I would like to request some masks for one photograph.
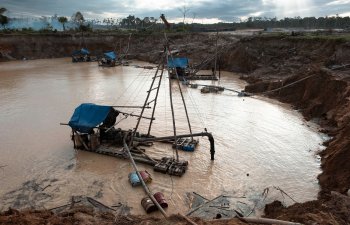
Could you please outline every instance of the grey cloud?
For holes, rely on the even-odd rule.
[[[135,0],[121,1],[123,0],[102,0],[96,1],[88,0],[82,1],[66,0],[52,1],[44,0],[2,0],[0,5],[7,8],[11,14],[18,15],[50,15],[59,14],[57,15],[71,16],[75,11],[87,12],[91,12],[96,15],[107,13],[116,13],[120,15],[125,15],[132,14],[139,17],[152,16],[156,17],[163,13],[170,19],[178,18],[181,17],[180,6],[175,6],[170,10],[152,10],[151,8],[139,9],[132,7],[136,4]],[[276,12],[273,5],[263,5],[262,0],[224,0],[220,1],[208,0],[201,4],[193,5],[187,0],[190,11],[187,16],[192,17],[193,13],[195,13],[197,18],[218,18],[227,21],[232,21],[233,18],[242,17],[246,17],[258,12],[261,12],[261,16],[272,17],[276,16]],[[304,12],[304,15],[299,15],[295,14],[294,16],[321,16],[332,15],[350,12],[350,4],[336,5],[326,5],[331,1],[325,0],[313,0],[314,4],[312,10],[311,9],[312,15]],[[169,4],[173,4],[173,1],[169,1]]]

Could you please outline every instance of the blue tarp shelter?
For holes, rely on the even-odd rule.
[[[80,50],[82,54],[84,54],[89,55],[90,53],[88,49],[84,48],[83,48]]]
[[[188,60],[188,58],[169,58],[168,61],[168,67],[171,68],[187,68],[189,63]]]
[[[105,52],[104,55],[106,58],[113,60],[115,60],[117,57],[116,53],[113,51],[109,51],[111,52]]]
[[[100,124],[106,119],[112,108],[111,106],[106,106],[98,105],[90,103],[83,103],[75,109],[74,113],[71,118],[69,122],[69,126],[73,129],[82,133],[90,133],[93,129],[94,128]]]
[[[90,53],[88,49],[84,48],[82,48],[82,49],[74,51],[72,54],[73,55],[89,55]]]

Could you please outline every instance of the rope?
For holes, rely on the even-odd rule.
[[[217,57],[215,55],[213,56],[208,58],[204,60],[193,68],[194,70],[194,74],[196,74],[198,72],[207,65],[213,60]],[[231,45],[232,44],[227,44],[220,47],[222,48],[216,53],[218,55],[225,51],[226,50],[228,49],[226,47]]]
[[[143,69],[134,79],[128,86],[127,88],[123,90],[122,94],[116,99],[116,102],[118,102],[124,95],[127,91],[133,84],[138,78],[140,73],[141,74],[143,71]]]
[[[283,86],[282,87],[267,91],[260,93],[263,94],[264,94],[280,90],[293,85],[305,80],[317,75],[318,74],[312,74],[314,75],[310,75],[301,79],[291,83],[287,85]]]
[[[138,90],[134,91],[134,96],[131,102],[135,102],[136,98],[140,96],[142,94],[143,96],[143,92],[141,91],[145,85],[145,84],[148,79],[150,75],[150,73],[148,70],[145,75],[142,78],[142,79],[138,85],[136,89]]]
[[[121,60],[125,58],[127,58],[128,52],[129,52],[130,42],[132,34],[131,32],[129,35],[127,48],[124,52],[124,55],[121,56],[120,59]]]
[[[188,94],[190,101],[192,104],[196,113],[198,118],[199,118],[200,122],[205,129],[207,126],[207,125],[204,119],[203,120],[203,115],[201,113],[197,104],[196,105],[196,101],[195,101],[193,96],[192,95],[191,91],[188,91],[188,89],[186,89],[186,93]]]
[[[195,69],[193,67],[193,72],[196,73],[205,66],[209,63],[214,59],[218,57],[216,56],[227,50],[226,46],[230,46],[230,44],[228,44],[221,46],[221,48],[219,51],[217,45],[216,47],[216,54],[212,57],[210,57],[204,60],[199,64],[197,65]],[[199,119],[205,130],[206,130],[207,125],[204,119],[203,120],[203,115],[201,114],[198,106],[191,93],[185,89],[186,93],[189,93],[189,98],[197,114]],[[182,94],[181,87],[179,87],[182,98],[183,98]],[[175,47],[178,49],[179,49],[178,47],[174,42]],[[186,83],[188,81],[184,78],[183,78]],[[178,77],[177,73],[176,71],[177,79]],[[216,42],[218,39],[219,38],[216,38]],[[171,58],[173,56],[170,54]],[[166,39],[168,38],[165,39],[168,41],[170,41]],[[187,116],[187,111],[186,114]],[[171,53],[171,51],[169,52]],[[238,94],[238,91],[237,92]]]
[[[115,126],[119,124],[119,123],[127,118],[128,118],[129,114],[125,114],[123,118],[122,118],[109,128],[104,132],[107,132]]]
[[[148,79],[149,75],[149,71],[143,70],[139,73],[138,78],[141,77],[136,85],[135,90],[131,93],[133,94],[129,95],[125,103],[126,105],[130,102],[134,102],[137,97],[141,94],[140,90],[142,89],[146,80]]]

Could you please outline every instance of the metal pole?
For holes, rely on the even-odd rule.
[[[217,51],[218,47],[218,31],[217,29],[216,42],[215,57],[214,72],[213,76],[216,76],[217,66],[217,59],[218,49]]]
[[[175,118],[173,104],[172,97],[172,93],[171,80],[170,73],[169,75],[169,93],[170,101],[172,116],[173,128],[175,148],[176,156],[176,161],[179,161],[178,150],[178,148],[176,144],[177,143],[176,130]],[[167,52],[168,50],[168,46],[166,46],[166,58],[168,63],[168,56]],[[166,35],[165,33],[165,37],[166,39]]]
[[[148,106],[144,106],[146,107],[142,106],[112,106],[110,107],[119,108],[145,108],[149,109],[152,107]]]
[[[137,115],[130,113],[129,113],[118,111],[120,113],[124,115],[130,115],[128,116],[138,117],[139,119],[142,118],[152,120],[156,119],[154,118],[152,118],[141,116],[142,114],[141,115]]]
[[[184,98],[181,87],[178,74],[176,69],[175,67],[175,72],[177,80],[178,88],[179,86],[180,93],[184,107],[187,120],[187,121],[189,128],[190,133],[192,134],[192,131],[190,122],[189,118],[186,104]],[[165,36],[167,42],[167,46],[169,53],[170,56],[172,60],[173,60],[173,59],[170,48],[169,47],[166,35]],[[170,79],[170,76],[169,77]]]
[[[168,217],[166,213],[163,208],[162,208],[154,197],[150,190],[148,188],[141,176],[139,172],[135,162],[128,146],[126,143],[126,138],[128,134],[128,133],[124,136],[123,141],[124,147],[128,154],[134,169],[146,193],[151,199],[153,202],[157,207],[166,219]]]

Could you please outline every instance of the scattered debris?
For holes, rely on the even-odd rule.
[[[350,68],[350,64],[345,64],[341,65],[333,65],[329,67],[331,70],[340,70],[348,68]]]
[[[205,86],[201,89],[201,93],[216,93],[221,92],[225,90],[223,87],[218,86],[208,85],[209,86]]]
[[[192,210],[185,215],[190,216],[199,217],[205,219],[213,219],[217,217],[217,215],[220,215],[220,218],[232,218],[237,216],[237,214],[234,209],[230,209],[230,201],[228,200],[229,196],[221,195],[211,200],[205,200],[200,196],[196,194],[196,196],[195,197],[200,199],[199,202],[205,202],[199,205],[198,204],[192,204]]]

